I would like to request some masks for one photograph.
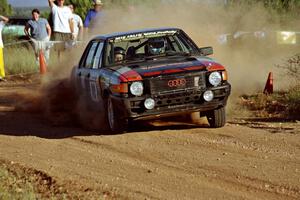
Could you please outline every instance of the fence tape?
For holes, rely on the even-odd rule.
[[[50,45],[51,47],[55,44],[60,43],[64,43],[74,45],[79,43],[83,43],[86,41],[46,41],[48,42],[44,42]],[[21,40],[23,41],[18,41],[4,44],[4,47],[18,45],[16,44],[20,44],[32,42],[31,40]]]

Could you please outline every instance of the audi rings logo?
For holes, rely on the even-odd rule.
[[[186,81],[183,77],[182,79],[178,79],[170,80],[168,82],[168,86],[171,87],[178,87],[186,85]]]

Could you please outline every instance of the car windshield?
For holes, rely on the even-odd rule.
[[[144,60],[160,58],[172,56],[186,56],[198,51],[197,47],[191,39],[186,36],[182,31],[176,30],[166,30],[168,31],[145,32],[136,34],[128,35],[121,36],[110,39],[106,48],[106,63],[109,65],[114,65],[122,63],[135,62],[139,62]]]

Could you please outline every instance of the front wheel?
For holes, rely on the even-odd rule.
[[[206,116],[211,128],[219,128],[224,126],[226,122],[225,109],[225,107],[220,107],[220,108],[213,110],[207,112]]]
[[[119,116],[116,108],[114,106],[111,97],[109,97],[107,103],[107,114],[109,126],[111,131],[114,132],[118,133],[126,131],[128,127],[128,121],[127,119],[123,119]]]

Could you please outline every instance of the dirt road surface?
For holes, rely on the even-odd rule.
[[[224,128],[216,129],[211,129],[205,124],[195,126],[190,124],[170,122],[155,122],[135,127],[128,133],[117,135],[111,135],[104,133],[91,132],[81,128],[76,124],[55,125],[46,120],[41,113],[16,110],[15,106],[19,99],[17,93],[26,90],[34,90],[36,85],[29,85],[0,86],[0,162],[16,170],[21,170],[27,176],[40,177],[41,184],[45,184],[43,192],[51,191],[58,196],[63,194],[72,199],[215,199],[300,199],[300,123],[264,123],[229,120]]]

